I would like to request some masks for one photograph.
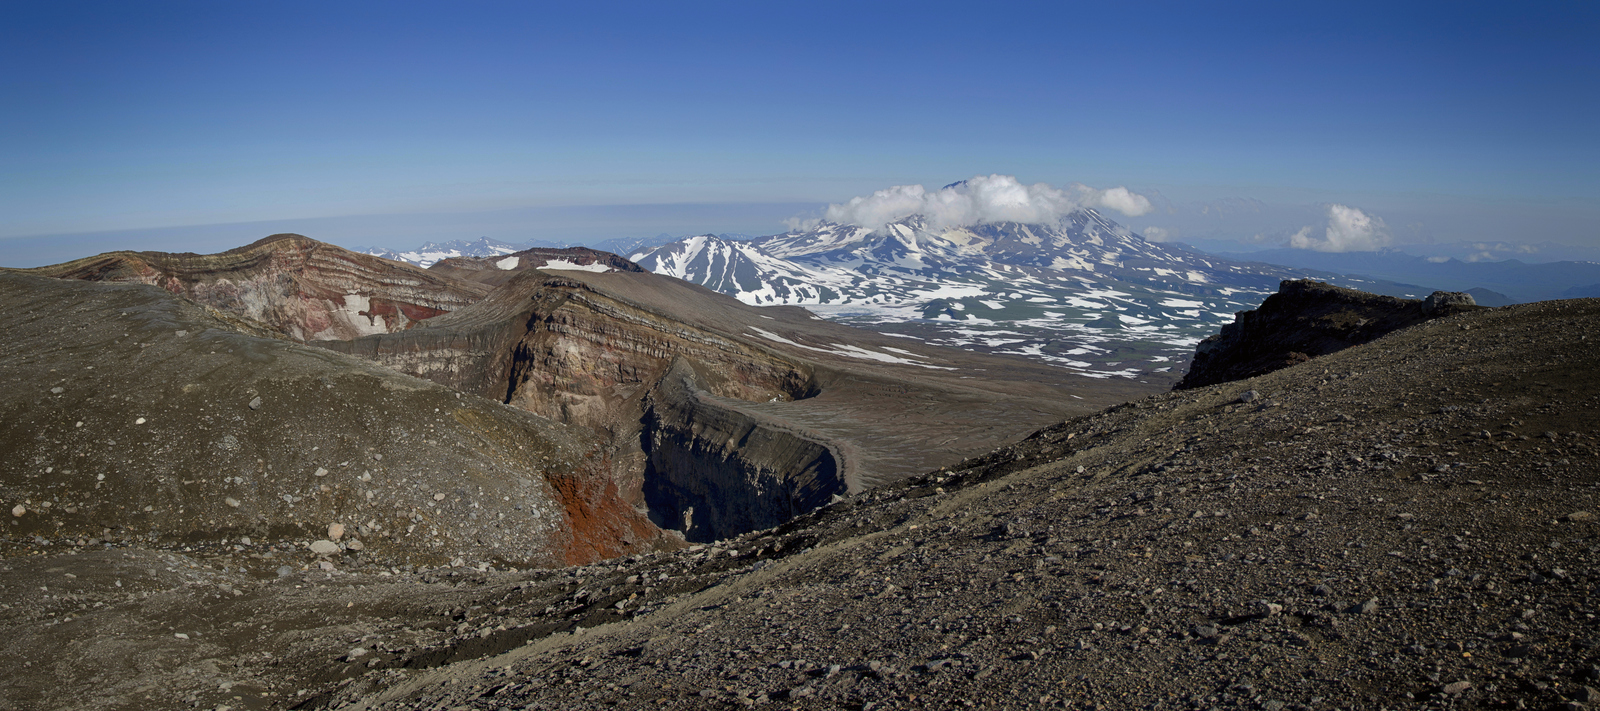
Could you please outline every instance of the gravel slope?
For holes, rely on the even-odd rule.
[[[251,708],[736,708],[1213,708],[1543,707],[1600,697],[1592,563],[1600,544],[1595,474],[1599,394],[1592,343],[1600,336],[1600,300],[1512,306],[1443,318],[1260,378],[1151,397],[1062,423],[984,457],[840,502],[774,529],[684,551],[638,555],[571,569],[521,572],[460,568],[309,572],[268,580],[216,580],[240,554],[223,547],[163,552],[111,548],[116,555],[184,556],[147,574],[188,573],[192,581],[156,580],[149,599],[113,600],[68,624],[104,625],[97,639],[141,635],[173,638],[164,687],[103,690],[121,677],[66,676],[45,706]],[[8,563],[6,601],[92,607],[103,587],[76,592],[76,601],[33,589],[44,576],[73,572],[91,586],[89,551],[74,549]],[[8,633],[48,640],[47,612],[29,612]],[[38,640],[17,648],[66,670]],[[200,633],[175,640],[184,624]]]
[[[803,708],[911,708],[934,707],[1374,708],[1379,706],[1540,707],[1599,696],[1592,564],[1595,552],[1597,386],[1591,345],[1600,333],[1600,302],[1589,300],[1525,305],[1446,318],[1261,378],[1143,400],[1063,424],[960,468],[844,502],[775,530],[705,549],[572,570],[532,586],[554,596],[581,589],[601,598],[571,598],[538,621],[594,620],[594,610],[621,607],[608,625],[542,638],[504,655],[427,672],[377,672],[318,701],[370,708],[484,708],[721,707],[771,703]],[[664,597],[672,583],[698,571],[699,592]],[[667,590],[642,582],[666,574]]]

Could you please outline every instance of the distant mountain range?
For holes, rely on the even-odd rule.
[[[406,262],[426,268],[442,260],[457,257],[488,257],[506,255],[525,249],[531,245],[518,245],[485,238],[474,240],[458,240],[440,243],[428,242],[413,250],[400,251],[381,247],[357,247],[354,251],[397,261]]]
[[[1197,342],[1274,292],[1282,279],[1309,278],[1390,296],[1420,298],[1437,289],[1468,291],[1485,306],[1600,294],[1600,263],[1580,261],[1528,264],[1518,261],[1472,261],[1412,255],[1399,251],[1336,253],[1281,249],[1242,253],[1205,253],[1177,243],[1153,243],[1092,209],[1082,209],[1048,225],[1001,222],[955,227],[934,226],[916,215],[876,228],[827,222],[763,238],[732,234],[613,239],[587,245],[593,249],[627,256],[649,270],[699,284],[752,305],[800,305],[828,319],[933,344],[1032,357],[1096,378],[1177,379]],[[428,268],[447,259],[500,257],[528,249],[559,249],[571,244],[534,241],[518,245],[485,238],[425,244],[407,252],[375,247],[359,251]]]
[[[721,291],[751,305],[799,305],[832,320],[941,345],[1034,357],[1093,377],[1174,378],[1196,343],[1276,290],[1280,280],[1311,277],[1396,296],[1425,297],[1429,289],[1252,262],[1241,262],[1147,241],[1093,209],[1081,209],[1050,225],[1001,222],[950,228],[933,227],[917,215],[875,229],[827,222],[777,235],[737,241],[709,235],[688,238],[629,255],[643,267]]]
[[[635,238],[618,238],[587,242],[530,240],[519,244],[484,238],[473,240],[455,240],[444,242],[428,242],[414,249],[405,250],[382,247],[354,247],[353,251],[408,263],[427,268],[444,259],[463,257],[481,258],[502,256],[529,249],[559,249],[581,246],[620,255],[627,255],[680,239],[665,233],[653,237]],[[747,235],[725,234],[719,236],[729,239],[748,239]]]
[[[1600,263],[1589,261],[1563,261],[1532,264],[1513,259],[1497,261],[1464,261],[1452,258],[1415,256],[1398,250],[1334,253],[1295,249],[1273,249],[1246,253],[1222,254],[1231,259],[1250,260],[1344,274],[1357,274],[1376,279],[1428,284],[1437,289],[1466,291],[1479,288],[1502,294],[1513,304],[1600,294]],[[1484,305],[1504,305],[1486,302],[1474,291]]]

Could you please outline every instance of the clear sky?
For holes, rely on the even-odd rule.
[[[405,215],[554,207],[690,203],[707,206],[704,231],[777,232],[795,203],[831,203],[897,184],[939,185],[980,174],[1011,174],[1026,182],[1130,187],[1167,207],[1138,221],[1186,237],[1208,230],[1192,213],[1211,200],[1245,198],[1289,211],[1340,202],[1383,218],[1399,238],[1525,240],[1600,245],[1600,4],[1584,1],[1537,3],[936,3],[158,2],[18,2],[0,5],[0,265],[10,237],[227,223],[282,223],[369,215],[365,238],[391,230],[399,243],[480,236],[478,228],[437,226],[426,236],[404,231]],[[1297,229],[1300,217],[1269,223],[1213,228],[1217,238]],[[531,219],[495,238],[547,237]],[[729,202],[772,205],[770,218],[749,209],[716,210]],[[661,232],[630,223],[628,237]]]

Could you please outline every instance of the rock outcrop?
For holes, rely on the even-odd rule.
[[[1436,292],[1424,300],[1410,300],[1367,293],[1310,280],[1284,280],[1278,293],[1267,298],[1257,309],[1236,314],[1235,321],[1199,343],[1189,371],[1174,389],[1190,389],[1253,377],[1371,341],[1385,334],[1435,318],[1478,308],[1470,295],[1459,292]]]
[[[810,365],[664,316],[611,296],[561,274],[529,270],[519,273],[480,304],[413,331],[319,345],[368,358],[404,372],[498,400],[555,421],[583,427],[605,443],[615,485],[628,504],[644,511],[652,460],[681,473],[685,459],[677,453],[727,448],[722,440],[710,445],[694,441],[691,411],[703,419],[718,406],[694,399],[696,394],[750,402],[789,401],[810,396],[816,389]],[[808,464],[765,459],[754,452],[723,461],[728,467],[749,469],[743,474],[723,472],[724,476],[757,480],[809,475]],[[657,521],[688,534],[696,519],[684,520],[675,509],[669,516],[656,512]],[[702,503],[699,529],[713,537],[724,529],[705,523],[712,508]],[[819,500],[846,490],[841,480]],[[668,422],[688,427],[666,431],[654,427]],[[781,498],[784,485],[764,489]],[[676,366],[678,377],[664,377]],[[677,484],[695,488],[680,477]]]
[[[402,331],[420,322],[473,304],[488,293],[489,287],[369,255],[360,254],[294,234],[277,234],[243,247],[212,255],[153,252],[112,252],[56,265],[18,271],[65,279],[150,284],[220,310],[256,320],[281,333],[301,341],[353,338],[369,334]]]

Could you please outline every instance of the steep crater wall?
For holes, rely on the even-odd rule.
[[[607,454],[609,482],[584,482],[585,487],[606,489],[665,528],[708,540],[781,523],[846,490],[839,456],[817,434],[807,436],[770,418],[738,410],[736,403],[793,402],[820,392],[812,366],[674,319],[561,276],[528,271],[480,303],[408,331],[318,345],[375,360],[397,370],[497,400],[559,422],[586,428]]]
[[[775,526],[826,504],[852,490],[850,463],[840,450],[821,437],[738,408],[734,404],[708,396],[698,388],[698,375],[682,361],[677,361],[648,397],[641,442],[647,458],[642,490],[653,520],[660,528],[681,532],[688,541],[707,542]]]

